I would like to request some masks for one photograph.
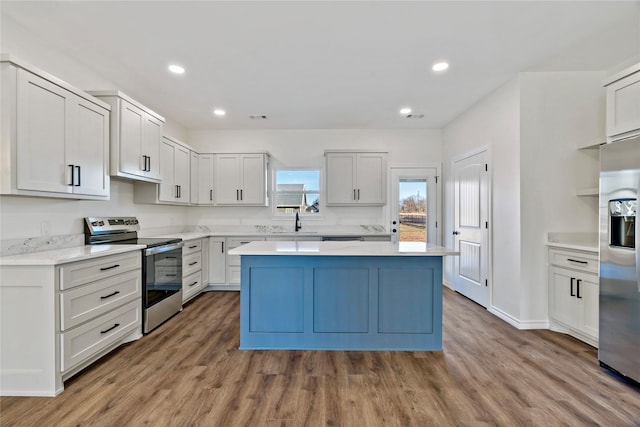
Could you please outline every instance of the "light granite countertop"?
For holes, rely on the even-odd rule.
[[[23,266],[27,265],[40,266],[50,266],[85,260],[111,255],[129,252],[145,248],[145,245],[114,245],[106,244],[104,245],[89,245],[66,248],[0,257],[0,266]]]
[[[439,246],[415,242],[403,242],[399,243],[383,242],[350,242],[328,241],[323,242],[315,241],[306,242],[276,241],[256,241],[233,249],[227,252],[231,255],[288,255],[311,256],[436,256],[459,255],[459,252]]]
[[[547,234],[546,245],[550,247],[595,252],[599,252],[599,245],[598,234],[594,232],[549,232]]]

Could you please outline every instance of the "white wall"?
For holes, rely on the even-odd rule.
[[[576,197],[576,189],[587,187],[598,187],[598,150],[577,150],[576,145],[601,138],[604,142],[605,128],[605,90],[601,85],[606,74],[599,72],[557,72],[552,73],[524,73],[520,75],[521,107],[520,149],[521,189],[521,250],[522,268],[520,279],[522,289],[521,300],[521,319],[544,321],[547,317],[547,281],[545,235],[549,231],[582,232],[598,232],[598,197]]]
[[[445,182],[444,226],[445,246],[454,247],[453,232],[453,196],[452,163],[456,158],[482,147],[489,147],[490,160],[490,174],[493,192],[490,234],[493,243],[492,290],[491,306],[516,318],[520,316],[519,302],[520,298],[519,276],[520,268],[520,193],[519,180],[520,174],[519,119],[519,79],[515,78],[482,100],[445,127],[443,131],[443,166]],[[445,281],[453,283],[453,259],[445,259]]]
[[[189,144],[200,152],[261,152],[268,151],[271,155],[271,168],[290,167],[324,168],[324,151],[332,149],[374,150],[387,151],[389,164],[398,163],[440,163],[442,158],[441,149],[441,130],[218,130],[189,131]],[[200,207],[189,210],[189,221],[195,225],[222,224],[267,224],[273,221],[271,207]],[[351,225],[366,224],[387,225],[388,207],[321,207],[321,220],[313,221],[318,225]]]

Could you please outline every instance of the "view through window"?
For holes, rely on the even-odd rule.
[[[427,208],[426,204],[427,196],[427,184],[426,179],[400,179],[399,186],[399,220],[400,224],[399,231],[399,242],[427,242],[427,216],[426,218]]]
[[[320,213],[320,170],[298,169],[285,169],[275,171],[275,192],[274,196],[276,211],[277,214],[292,214],[296,213],[313,215]]]

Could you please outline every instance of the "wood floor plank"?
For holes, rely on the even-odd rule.
[[[235,292],[212,292],[204,294],[187,304],[182,312],[142,339],[123,346],[68,381],[62,394],[54,398],[0,397],[0,425],[5,426],[321,426],[600,426],[622,427],[640,426],[640,387],[625,382],[598,366],[596,349],[568,336],[550,331],[519,331],[462,296],[444,289],[443,352],[275,351],[239,351],[239,294]]]

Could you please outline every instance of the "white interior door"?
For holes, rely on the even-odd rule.
[[[454,162],[453,168],[454,178],[454,244],[460,255],[454,258],[454,286],[456,291],[486,307],[489,303],[488,268],[489,255],[488,232],[488,206],[489,194],[487,158],[487,152],[483,151]]]
[[[392,242],[426,242],[434,244],[440,244],[441,238],[438,228],[440,213],[438,173],[438,167],[391,167],[391,215],[390,213],[392,237]]]

